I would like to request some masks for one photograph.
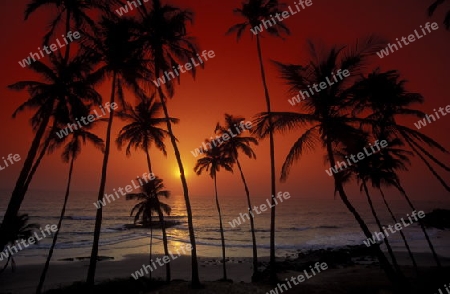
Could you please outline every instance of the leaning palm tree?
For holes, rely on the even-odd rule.
[[[245,119],[241,117],[235,117],[229,114],[225,114],[225,123],[223,126],[218,123],[216,127],[216,134],[220,136],[227,133],[229,138],[231,132],[231,138],[222,144],[222,148],[228,157],[232,158],[233,162],[237,164],[239,170],[246,194],[249,214],[252,239],[253,253],[253,280],[257,279],[258,272],[258,268],[257,247],[253,213],[251,213],[252,207],[249,189],[238,156],[240,151],[242,152],[251,159],[256,159],[256,155],[250,145],[252,144],[258,145],[258,141],[253,137],[244,137],[242,133],[235,134],[230,130],[234,130]]]
[[[216,208],[217,208],[219,219],[219,225],[221,237],[222,247],[222,255],[223,277],[224,281],[228,280],[227,276],[226,265],[225,239],[222,221],[222,217],[221,210],[218,197],[217,182],[217,172],[219,172],[221,167],[228,171],[233,172],[232,167],[233,159],[226,154],[221,146],[216,147],[203,151],[203,157],[197,160],[194,170],[197,175],[201,175],[203,171],[209,172],[210,177],[214,180],[215,198]],[[209,140],[205,143],[212,144]]]
[[[171,5],[162,4],[160,0],[153,0],[150,9],[146,9],[145,5],[139,6],[141,19],[139,20],[142,41],[150,59],[154,61],[152,68],[155,76],[158,78],[163,75],[165,71],[171,72],[173,67],[190,62],[190,58],[195,58],[198,50],[195,40],[187,32],[187,25],[193,21],[193,15],[191,11],[182,9]],[[156,86],[159,100],[161,102],[166,120],[167,128],[175,155],[179,169],[185,203],[187,212],[189,235],[192,248],[191,259],[192,273],[191,282],[193,288],[200,288],[200,283],[198,269],[197,251],[191,206],[187,181],[180,151],[178,147],[176,138],[174,134],[167,105],[167,99],[174,95],[174,85],[173,81],[167,81],[166,83]],[[188,74],[195,75],[195,66]]]
[[[160,127],[165,121],[166,119],[160,117],[161,107],[162,107],[161,103],[155,101],[154,94],[150,98],[144,97],[136,107],[132,108],[127,108],[127,110],[118,114],[118,116],[130,122],[122,128],[116,140],[119,149],[126,145],[126,155],[131,156],[131,148],[140,149],[144,151],[146,155],[146,158],[150,174],[153,174],[152,166],[149,151],[149,149],[152,143],[166,156],[167,154],[164,142],[164,138],[168,135],[167,131]],[[163,215],[160,214],[165,255],[169,256],[167,237]],[[170,283],[171,277],[170,263],[166,263],[166,281]],[[179,119],[171,118],[170,119],[172,123],[177,123]],[[152,226],[151,228],[151,244],[152,242]],[[150,259],[152,254],[150,248]]]
[[[163,233],[165,235],[164,224],[164,219],[163,212],[170,216],[171,208],[169,205],[164,203],[159,200],[159,197],[163,197],[168,198],[170,195],[170,191],[164,189],[163,180],[157,177],[151,181],[147,182],[140,188],[141,192],[139,193],[131,193],[126,195],[126,200],[136,200],[141,201],[135,205],[131,211],[130,216],[134,216],[134,223],[137,224],[139,223],[146,227],[150,227],[151,231],[153,226],[152,221],[152,214],[155,213],[159,216],[159,219]],[[169,274],[171,268],[167,266],[170,263],[166,263],[166,269],[169,269]],[[167,257],[169,253],[165,253]],[[151,270],[149,273],[151,278]]]
[[[97,81],[102,81],[107,78],[112,78],[111,87],[110,106],[117,101],[124,109],[126,105],[124,94],[124,87],[129,88],[138,97],[144,97],[142,88],[147,80],[151,77],[151,73],[146,69],[147,63],[143,57],[142,47],[136,38],[133,21],[125,18],[119,19],[116,18],[110,19],[103,18],[97,33],[94,37],[85,31],[84,34],[87,41],[82,44],[83,49],[91,58],[93,63],[98,65],[98,70],[93,74],[97,77]],[[92,286],[94,285],[95,274],[102,218],[102,206],[96,211],[96,216],[94,234],[94,238],[87,279],[87,283]],[[105,149],[102,166],[102,173],[97,201],[102,199],[106,185],[107,169],[110,152],[112,123],[115,115],[115,110],[111,108],[106,132]]]
[[[428,11],[428,15],[431,16],[432,16],[438,7],[443,4],[449,1],[445,0],[436,0],[429,6]],[[446,13],[443,23],[448,31],[449,29],[450,31],[450,8]]]
[[[35,224],[28,224],[29,219],[28,214],[23,214],[15,217],[10,228],[11,228],[12,233],[9,237],[9,240],[7,240],[7,244],[14,246],[16,241],[23,240],[28,240],[39,227],[39,225]],[[7,268],[11,261],[11,267],[13,272],[15,269],[15,264],[14,259],[12,255],[8,255],[8,258],[4,267],[0,270],[0,274],[4,272]],[[38,241],[36,239],[36,244]]]
[[[69,163],[68,180],[63,204],[57,226],[57,230],[53,237],[52,243],[44,266],[36,292],[36,294],[40,294],[44,285],[46,276],[57,240],[65,214],[70,192],[74,163],[81,151],[81,146],[87,142],[93,143],[91,144],[103,152],[104,148],[103,140],[94,134],[93,134],[86,130],[91,128],[95,125],[91,123],[83,129],[76,130],[69,136],[63,138],[59,138],[55,135],[53,135],[54,140],[48,149],[49,154],[66,141],[71,138],[65,147],[61,156],[64,163]],[[75,117],[80,117],[89,114],[89,107],[76,112],[74,110],[72,114]],[[65,123],[61,123],[64,127]]]
[[[56,113],[68,117],[71,108],[81,103],[92,103],[96,105],[101,104],[101,96],[95,91],[91,79],[92,65],[86,61],[83,55],[78,55],[66,63],[58,51],[48,57],[48,64],[38,60],[28,67],[42,77],[37,81],[20,81],[8,86],[8,88],[17,91],[27,91],[30,96],[28,100],[18,107],[13,114],[13,118],[25,110],[36,110],[31,120],[32,125],[35,135],[30,147],[19,176],[17,180],[0,229],[0,248],[3,248],[7,239],[10,223],[17,215],[32,179],[46,151],[49,141],[49,135],[54,133],[56,124],[54,117]],[[46,131],[50,125],[50,131]]]
[[[330,77],[338,70],[349,70],[349,76],[334,83],[324,91],[317,93],[298,105],[303,112],[291,112],[263,113],[259,114],[256,119],[256,133],[262,138],[269,134],[271,116],[273,120],[273,130],[280,132],[307,128],[291,148],[282,167],[281,180],[286,180],[292,166],[305,152],[316,149],[317,146],[325,147],[327,158],[331,167],[337,166],[333,150],[341,148],[352,143],[352,139],[363,135],[364,131],[356,124],[362,120],[352,116],[352,108],[349,102],[352,96],[348,90],[357,77],[362,74],[369,58],[376,54],[382,47],[386,46],[386,42],[374,36],[370,36],[360,40],[353,46],[334,46],[325,50],[321,50],[313,43],[309,42],[311,61],[305,65],[287,64],[276,62],[282,77],[289,86],[292,94],[296,94],[304,89],[308,89],[308,85],[318,84]],[[341,173],[333,173],[329,175],[333,177],[335,190],[347,208],[356,220],[367,238],[371,239],[372,235],[366,223],[348,198],[343,186],[343,179]],[[399,278],[379,246],[375,246],[374,250],[383,269],[392,283],[397,287],[404,286],[404,281]]]
[[[271,190],[272,199],[271,212],[270,239],[270,259],[271,277],[275,281],[275,211],[276,180],[275,171],[275,153],[274,140],[272,128],[272,121],[270,117],[271,111],[271,104],[263,60],[261,47],[260,34],[256,34],[256,41],[257,51],[260,68],[261,78],[263,86],[267,113],[270,116],[268,121],[269,127],[270,160]],[[236,33],[237,35],[237,40],[239,40],[245,30],[261,25],[261,22],[270,18],[277,13],[281,12],[281,5],[278,0],[248,0],[242,3],[242,7],[234,9],[234,13],[238,14],[244,18],[244,22],[232,26],[227,32],[227,34]],[[284,24],[279,22],[274,26],[270,27],[265,31],[272,36],[280,37],[284,34],[290,34],[289,30]]]

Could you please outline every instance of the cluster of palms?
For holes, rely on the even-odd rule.
[[[113,121],[115,116],[131,122],[121,130],[116,142],[119,147],[126,147],[126,154],[130,156],[131,148],[145,151],[148,169],[152,172],[149,150],[152,144],[166,156],[165,138],[169,137],[178,164],[185,202],[191,247],[192,287],[200,287],[195,234],[188,186],[177,140],[171,126],[179,121],[169,115],[168,101],[175,96],[175,85],[173,80],[156,88],[151,81],[179,64],[184,64],[199,51],[196,40],[187,33],[187,25],[193,21],[193,12],[154,0],[138,8],[136,16],[118,18],[109,6],[124,5],[121,0],[63,0],[59,1],[32,0],[25,12],[26,20],[35,10],[52,3],[59,11],[43,40],[45,45],[59,29],[67,32],[76,28],[83,36],[78,43],[70,43],[62,50],[49,55],[47,62],[36,61],[29,67],[43,78],[39,81],[21,81],[9,86],[13,90],[28,91],[29,99],[18,108],[14,115],[28,108],[35,111],[31,121],[35,135],[14,189],[0,229],[0,250],[18,235],[14,228],[20,208],[32,179],[45,155],[55,151],[65,143],[62,159],[69,164],[68,182],[58,227],[61,228],[69,195],[74,163],[84,143],[91,142],[103,152],[102,172],[97,200],[102,200],[105,190],[111,146]],[[288,131],[305,130],[294,144],[286,158],[281,173],[281,180],[286,180],[293,164],[307,151],[323,146],[329,166],[334,166],[337,160],[356,152],[373,140],[387,140],[389,147],[343,172],[333,175],[335,191],[355,218],[366,236],[371,238],[371,233],[363,218],[348,198],[344,187],[354,179],[360,183],[380,227],[381,223],[373,206],[369,186],[379,190],[392,218],[396,221],[382,188],[393,187],[402,193],[411,208],[415,208],[400,180],[398,171],[407,170],[410,156],[417,155],[445,188],[450,192],[450,187],[432,164],[436,165],[448,172],[450,168],[429,152],[429,147],[448,154],[443,146],[427,136],[397,122],[402,115],[423,118],[424,112],[408,108],[414,104],[423,102],[423,97],[416,93],[409,93],[396,71],[382,72],[376,69],[368,73],[365,68],[374,54],[386,46],[386,42],[372,36],[360,40],[353,46],[336,46],[323,50],[310,42],[311,61],[306,65],[274,63],[282,77],[293,93],[306,89],[308,85],[321,82],[338,69],[348,70],[352,75],[295,106],[296,112],[273,112],[266,77],[260,34],[256,38],[256,46],[267,111],[256,115],[254,133],[260,140],[269,136],[271,196],[276,194],[275,149],[274,134]],[[244,185],[249,211],[251,207],[250,194],[238,156],[240,151],[250,158],[256,158],[250,146],[259,142],[254,138],[239,135],[218,147],[207,150],[194,168],[198,174],[207,171],[214,181],[216,202],[220,223],[224,277],[226,279],[225,240],[217,191],[216,177],[220,168],[230,171],[237,164]],[[103,98],[96,90],[107,81],[111,83],[110,105],[115,102],[120,106],[117,111],[111,109],[104,140],[89,132],[94,123],[63,138],[56,137],[55,133],[80,117],[88,115],[93,107],[101,104]],[[170,213],[170,208],[159,200],[159,196],[168,197],[161,178],[157,178],[142,187],[141,193],[131,194],[126,198],[141,201],[134,208],[136,223],[140,218],[144,224],[151,224],[152,212],[157,214],[162,226],[165,253],[168,254],[167,236],[165,231],[163,212]],[[244,18],[243,22],[231,27],[227,33],[236,33],[239,40],[243,33],[278,12],[282,7],[277,0],[249,0],[234,11]],[[90,286],[94,284],[103,210],[101,206],[96,212],[94,236],[87,281]],[[393,282],[398,281],[401,273],[387,239],[386,244],[394,264],[394,269],[378,245],[375,250],[382,266]],[[269,267],[272,280],[276,279],[275,256],[275,202],[272,198],[270,232],[270,258]],[[216,131],[218,136],[243,119],[226,114],[224,126],[217,124]],[[257,274],[257,249],[253,218],[250,213],[250,220],[253,248],[253,271]],[[265,32],[276,37],[291,33],[287,27],[280,23]],[[37,292],[41,292],[58,234],[56,232]],[[440,261],[423,226],[421,226],[438,265]],[[94,20],[87,15],[96,10],[99,20]],[[166,279],[170,282],[170,267],[167,263]],[[402,234],[405,245],[409,248],[406,237]],[[190,74],[195,75],[194,67]]]

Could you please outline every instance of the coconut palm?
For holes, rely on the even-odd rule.
[[[124,87],[128,88],[138,97],[144,97],[142,88],[151,76],[151,73],[146,69],[147,63],[143,57],[142,47],[136,38],[133,21],[125,18],[120,19],[114,18],[109,19],[103,18],[100,23],[98,31],[94,37],[87,32],[83,32],[87,42],[82,44],[83,50],[91,57],[93,64],[98,64],[98,68],[94,74],[97,82],[101,82],[108,78],[112,78],[111,87],[110,106],[117,101],[124,109],[126,105],[124,94]],[[95,274],[102,218],[102,207],[97,209],[96,216],[94,234],[94,238],[87,279],[87,283],[92,286],[94,285]],[[111,108],[106,132],[105,149],[102,166],[102,173],[97,201],[99,201],[103,198],[106,182],[108,161],[110,153],[111,133],[115,109]]]
[[[5,242],[8,235],[8,228],[12,220],[16,217],[32,179],[44,155],[49,142],[49,134],[54,134],[56,123],[53,118],[57,112],[59,115],[68,117],[72,107],[77,108],[80,104],[87,103],[100,104],[101,98],[99,94],[94,89],[90,74],[92,70],[91,64],[86,62],[84,55],[77,55],[73,59],[66,63],[58,51],[48,57],[49,65],[39,60],[33,63],[28,67],[42,77],[38,80],[34,81],[20,81],[8,86],[8,88],[17,91],[21,91],[26,90],[30,96],[28,100],[18,107],[13,114],[14,119],[18,113],[31,109],[36,111],[31,120],[35,135],[9,202],[0,231],[0,248],[4,248]],[[51,125],[50,131],[46,132],[48,125]],[[40,155],[38,154],[41,147]]]
[[[141,193],[130,193],[126,195],[126,200],[136,200],[141,201],[133,207],[130,213],[130,217],[134,215],[134,224],[141,224],[146,227],[153,228],[152,219],[152,214],[155,213],[159,216],[160,223],[163,230],[163,234],[165,234],[163,212],[170,216],[171,208],[169,205],[164,203],[159,200],[159,197],[163,197],[168,198],[170,195],[170,191],[164,189],[163,180],[158,177],[145,183],[140,187]],[[168,269],[169,276],[165,278],[169,278],[168,282],[170,282],[170,267],[168,267],[168,263],[166,263],[166,269]],[[168,256],[168,251],[165,255]],[[150,257],[150,264],[151,262],[151,255]],[[150,272],[150,278],[151,276],[151,270]],[[165,241],[167,244],[167,239]]]
[[[282,167],[281,180],[286,180],[293,164],[307,151],[314,150],[319,146],[325,147],[327,158],[332,168],[336,165],[334,150],[350,145],[355,137],[363,136],[364,132],[357,124],[361,119],[351,116],[352,108],[349,102],[352,96],[348,90],[357,77],[363,72],[369,58],[386,45],[385,41],[374,36],[370,36],[360,40],[353,46],[333,46],[327,49],[318,48],[313,42],[309,43],[311,61],[305,65],[287,64],[275,62],[280,72],[282,77],[289,86],[292,94],[297,93],[301,90],[307,89],[307,85],[319,84],[338,70],[348,70],[350,75],[344,79],[339,80],[325,90],[315,94],[298,105],[304,112],[293,112],[261,113],[256,118],[256,133],[261,137],[267,136],[270,128],[270,116],[273,120],[273,130],[282,132],[297,129],[307,128],[291,148]],[[352,214],[367,238],[371,239],[372,235],[367,225],[359,213],[350,201],[344,189],[342,174],[333,172],[334,186],[344,204]],[[405,281],[400,280],[388,260],[379,247],[375,245],[374,249],[382,267],[393,284],[397,286]]]
[[[54,140],[48,150],[50,154],[52,152],[66,141],[70,141],[65,146],[61,156],[64,163],[69,163],[69,167],[68,180],[63,204],[57,226],[57,230],[53,237],[52,243],[48,253],[44,268],[41,274],[39,283],[35,294],[40,294],[42,290],[53,253],[65,214],[67,204],[69,199],[74,162],[80,154],[82,145],[84,145],[88,142],[103,152],[104,148],[103,140],[86,130],[93,127],[93,122],[84,128],[75,130],[71,135],[60,139],[54,134]],[[84,114],[78,113],[79,114],[72,113],[74,117],[88,116],[89,112],[89,108],[80,111],[85,113]],[[64,128],[65,123],[61,123]]]
[[[7,240],[7,244],[9,244],[12,246],[16,245],[16,241],[23,240],[28,240],[39,227],[39,225],[35,224],[28,224],[29,219],[28,214],[22,214],[15,217],[10,228],[12,233],[12,234],[8,236],[10,240]],[[13,273],[15,269],[15,263],[14,259],[12,255],[8,255],[8,258],[4,267],[0,270],[0,274],[4,272],[8,266],[11,261],[11,266]],[[36,244],[39,240],[35,240]]]
[[[166,156],[167,154],[164,142],[164,138],[168,135],[167,131],[161,128],[160,125],[164,124],[166,119],[159,117],[160,115],[162,105],[158,102],[155,102],[155,98],[153,94],[151,97],[142,99],[138,105],[133,108],[127,108],[127,111],[119,113],[118,116],[130,122],[130,123],[122,128],[116,140],[119,149],[126,145],[126,155],[131,156],[131,148],[140,149],[144,151],[146,155],[146,158],[150,174],[153,174],[152,166],[149,153],[149,149],[152,143]],[[163,215],[161,213],[160,218],[162,228],[163,240],[165,255],[169,256],[167,237]],[[166,263],[166,281],[170,282],[171,278],[170,263]],[[150,222],[151,235],[150,248],[150,260],[152,254],[151,249],[153,230]],[[171,118],[172,123],[177,123],[179,119]]]
[[[221,237],[222,247],[222,255],[223,277],[224,281],[228,280],[227,276],[226,265],[226,261],[225,242],[221,210],[218,197],[217,182],[217,172],[219,172],[221,167],[228,171],[233,172],[232,167],[233,159],[227,155],[221,147],[222,146],[217,146],[207,150],[202,151],[203,157],[197,160],[194,170],[197,175],[201,175],[203,171],[209,172],[209,176],[213,179],[214,183],[216,208],[217,208],[219,219],[219,225]],[[209,144],[213,144],[210,140],[205,142]]]
[[[270,159],[271,191],[272,198],[271,213],[270,238],[270,258],[271,278],[275,281],[275,212],[276,214],[275,206],[276,185],[275,172],[275,151],[273,134],[272,129],[272,122],[270,118],[271,111],[271,102],[268,89],[265,70],[263,61],[261,45],[260,34],[256,34],[256,41],[257,51],[260,68],[261,78],[263,86],[266,105],[266,110],[269,116],[268,122],[269,126]],[[234,9],[234,12],[244,18],[244,22],[236,24],[227,31],[227,34],[236,33],[238,42],[245,30],[261,25],[261,21],[268,19],[277,13],[281,13],[281,5],[278,0],[250,0],[243,2],[241,7]],[[289,30],[284,24],[279,22],[274,26],[268,28],[265,32],[272,36],[280,37],[284,34],[290,34]]]
[[[139,6],[141,18],[139,22],[140,26],[141,36],[145,48],[154,63],[152,67],[155,77],[159,77],[163,75],[165,71],[172,71],[172,67],[189,62],[191,57],[196,57],[197,51],[196,41],[187,32],[187,25],[193,21],[193,15],[191,11],[183,9],[170,5],[162,4],[160,0],[153,0],[151,7],[147,10],[145,5]],[[196,288],[200,287],[200,282],[198,272],[198,265],[195,235],[188,186],[181,156],[173,130],[167,105],[167,99],[172,97],[174,93],[174,85],[173,81],[169,81],[157,87],[158,98],[162,105],[171,142],[179,168],[187,214],[190,241],[192,248],[191,257],[192,275],[191,279],[192,287]],[[195,67],[187,73],[195,76]]]
[[[436,0],[429,6],[428,11],[428,15],[431,16],[432,16],[438,7],[445,3],[449,3],[448,2],[447,0]],[[445,26],[447,30],[450,30],[450,8],[446,13],[443,23]]]
[[[217,135],[221,136],[224,134],[228,134],[229,140],[224,142],[221,146],[228,157],[232,158],[233,162],[237,164],[239,170],[246,194],[249,214],[252,238],[253,254],[253,278],[256,279],[258,272],[258,267],[257,248],[255,230],[253,213],[251,213],[252,207],[249,189],[238,156],[240,151],[251,159],[256,159],[256,155],[251,147],[252,143],[258,146],[258,142],[255,138],[248,136],[244,137],[242,133],[236,134],[237,132],[235,128],[245,119],[241,117],[235,117],[229,114],[225,114],[225,123],[223,126],[218,123],[216,127],[216,131]]]

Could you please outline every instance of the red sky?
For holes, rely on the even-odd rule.
[[[327,44],[352,44],[356,38],[372,33],[376,33],[391,40],[410,34],[428,21],[439,22],[439,29],[381,60],[377,56],[373,61],[373,68],[380,66],[382,70],[397,69],[408,82],[407,89],[420,93],[427,99],[421,109],[429,114],[433,108],[444,107],[449,104],[448,78],[450,39],[450,32],[445,30],[442,23],[446,9],[442,9],[431,19],[427,18],[426,9],[430,1],[410,0],[406,6],[402,1],[374,0],[313,1],[313,5],[284,21],[293,33],[284,40],[266,37],[262,39],[263,53],[268,74],[269,89],[275,111],[291,111],[295,109],[286,101],[291,97],[269,60],[277,60],[282,62],[301,63],[307,62],[306,39],[320,40]],[[211,195],[213,187],[211,179],[206,175],[196,176],[192,170],[196,160],[190,151],[199,146],[203,139],[211,137],[216,123],[223,120],[224,113],[243,116],[250,120],[256,113],[266,110],[260,77],[255,43],[248,31],[238,44],[234,36],[225,36],[226,29],[242,19],[232,14],[232,9],[239,6],[241,1],[173,0],[169,3],[192,9],[195,13],[195,23],[191,30],[192,35],[197,37],[201,48],[215,51],[215,58],[207,61],[205,69],[199,71],[195,81],[186,74],[182,77],[182,84],[177,86],[175,98],[169,103],[170,115],[181,119],[181,123],[174,127],[185,166],[188,171],[188,183],[192,195]],[[21,155],[22,161],[0,172],[0,189],[12,189],[16,180],[33,137],[28,121],[32,113],[26,111],[13,120],[10,115],[27,97],[26,93],[11,92],[6,86],[20,80],[36,79],[35,75],[29,70],[21,67],[18,62],[39,46],[49,20],[49,10],[36,12],[27,22],[22,21],[26,0],[0,1],[0,9],[3,13],[0,23],[1,44],[0,66],[2,73],[0,83],[0,95],[2,102],[0,113],[0,131],[2,138],[0,157],[12,153]],[[324,172],[323,149],[304,156],[291,171],[291,176],[285,184],[278,184],[277,191],[289,191],[298,197],[332,197],[332,179]],[[128,158],[114,147],[108,171],[107,191],[127,185],[133,178],[147,171],[144,152],[133,152],[132,157]],[[91,147],[86,147],[75,164],[74,190],[96,191],[99,186],[102,155]],[[255,148],[258,160],[243,160],[242,164],[253,194],[270,196],[269,179],[268,141],[262,141],[259,147]],[[447,198],[445,191],[429,173],[421,162],[413,161],[413,167],[403,180],[415,198]],[[32,184],[31,189],[62,190],[65,186],[68,166],[60,161],[60,151],[45,159]],[[181,185],[176,173],[177,168],[170,141],[167,139],[168,155],[166,159],[156,149],[151,150],[155,173],[165,179],[167,188],[177,194],[181,193]],[[433,137],[450,150],[449,127],[450,115],[422,129],[424,133]],[[231,175],[220,172],[218,182],[221,195],[242,196],[243,189],[237,174]],[[286,135],[276,135],[276,159],[278,172],[290,147],[301,133]],[[110,83],[105,83],[101,90],[104,100],[108,99]],[[102,138],[105,133],[105,125],[94,130]],[[114,125],[113,132],[115,137],[123,123]],[[407,121],[408,126],[414,128],[413,121]],[[10,193],[2,193],[2,197],[10,197]],[[291,5],[295,1],[285,1]]]

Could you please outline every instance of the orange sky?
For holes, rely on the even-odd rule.
[[[374,58],[373,68],[380,66],[383,70],[397,69],[408,82],[407,89],[423,94],[426,101],[421,109],[429,114],[433,108],[448,106],[448,68],[450,64],[450,33],[443,28],[444,9],[428,20],[426,10],[429,1],[410,0],[408,6],[397,1],[360,0],[314,1],[311,7],[285,20],[293,33],[284,40],[265,37],[261,40],[268,73],[268,84],[275,111],[292,111],[293,107],[286,100],[291,98],[269,59],[285,62],[301,63],[306,61],[306,39],[321,40],[327,44],[339,43],[344,44],[353,43],[356,38],[375,32],[391,40],[408,35],[428,21],[438,21],[439,29],[383,59]],[[213,189],[212,182],[207,175],[197,176],[192,171],[196,158],[189,152],[199,146],[202,140],[212,136],[216,121],[222,121],[224,113],[243,116],[250,120],[257,113],[265,109],[255,44],[249,31],[238,44],[234,36],[225,36],[226,29],[242,20],[231,12],[242,1],[180,0],[169,2],[195,11],[195,22],[191,31],[198,39],[201,48],[215,51],[215,58],[207,61],[205,69],[199,71],[195,81],[185,74],[173,100],[169,102],[170,115],[181,119],[181,123],[174,127],[185,166],[188,171],[188,182],[192,195],[210,195]],[[2,138],[0,157],[12,153],[21,155],[22,161],[0,172],[0,189],[12,189],[16,180],[33,137],[28,121],[32,113],[22,113],[15,119],[10,118],[13,111],[27,98],[26,93],[11,92],[6,86],[17,81],[36,78],[30,70],[21,68],[18,63],[39,46],[49,20],[49,11],[36,13],[25,23],[22,16],[27,0],[0,1],[0,9],[3,13],[0,23],[1,33],[0,43],[1,47],[0,64],[2,71],[0,89],[2,104],[0,111],[0,131]],[[277,190],[289,191],[298,197],[332,197],[332,179],[324,172],[323,159],[323,149],[303,157],[291,171],[291,176],[285,184],[278,185]],[[134,152],[130,159],[114,148],[110,160],[106,192],[127,185],[132,179],[146,171],[145,156],[143,152]],[[102,155],[91,147],[86,147],[75,165],[74,190],[95,191],[99,186]],[[258,157],[257,161],[242,160],[252,193],[260,195],[269,194],[269,178],[268,141],[263,141],[255,150]],[[68,167],[60,161],[60,151],[44,160],[31,186],[32,189],[62,190],[65,186]],[[421,162],[414,161],[412,171],[405,175],[404,182],[415,198],[424,196],[444,199],[446,193],[432,177]],[[164,158],[157,150],[151,150],[155,173],[165,179],[167,188],[177,194],[181,193],[181,184],[176,175],[177,167],[169,140],[167,140],[168,157]],[[450,149],[449,129],[450,115],[426,127],[423,131]],[[229,175],[223,172],[219,174],[219,188],[222,195],[233,196],[242,196],[243,191],[238,174]],[[300,133],[287,136],[276,135],[276,159],[278,172],[289,149]],[[100,90],[105,99],[109,98],[110,83],[106,83]],[[93,130],[102,138],[105,133],[105,126]],[[119,123],[112,128],[115,136],[123,124]],[[412,121],[404,122],[413,127]]]

